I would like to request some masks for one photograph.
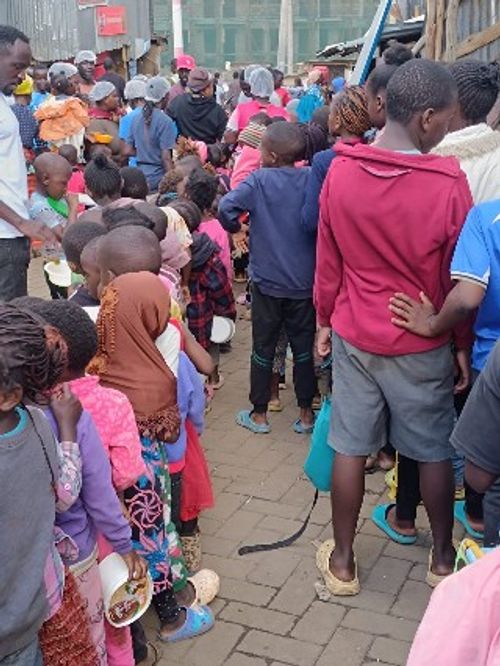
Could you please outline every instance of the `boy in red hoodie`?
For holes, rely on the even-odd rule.
[[[364,466],[366,457],[389,441],[404,455],[420,462],[421,494],[430,519],[434,542],[427,580],[433,586],[452,571],[455,557],[452,541],[453,509],[453,479],[449,439],[453,425],[453,359],[450,346],[451,333],[428,340],[392,326],[388,305],[394,288],[417,297],[420,291],[429,290],[440,308],[451,286],[449,270],[453,249],[472,202],[467,181],[456,160],[427,154],[445,135],[456,108],[458,90],[445,67],[432,61],[414,60],[398,68],[387,88],[387,124],[378,146],[337,146],[337,155],[322,189],[315,283],[315,301],[319,326],[318,352],[325,357],[333,346],[334,374],[330,443],[336,452],[332,481],[332,517],[335,539],[326,541],[317,552],[317,562],[329,590],[336,595],[356,595],[360,589],[353,549],[353,542],[364,491]],[[453,334],[459,365],[464,370],[471,339],[468,327],[457,328]]]

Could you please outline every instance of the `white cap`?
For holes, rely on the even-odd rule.
[[[75,64],[79,64],[83,62],[90,62],[95,64],[97,61],[97,56],[93,51],[89,50],[82,50],[77,53],[75,57]]]

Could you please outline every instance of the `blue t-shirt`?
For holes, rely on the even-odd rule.
[[[120,119],[119,126],[119,138],[127,143],[131,143],[131,135],[132,125],[134,118],[138,116],[142,111],[142,107],[137,107],[128,113]],[[137,158],[134,156],[130,156],[128,164],[132,167],[137,167]]]
[[[451,277],[456,280],[466,280],[476,283],[485,289],[485,295],[478,312],[475,324],[475,340],[472,357],[473,368],[479,372],[483,369],[488,357],[500,335],[500,200],[480,204],[471,209],[458,240],[451,266]]]
[[[145,175],[151,190],[155,191],[165,172],[162,156],[162,150],[170,150],[175,146],[177,135],[176,125],[173,120],[159,109],[154,109],[150,126],[146,127],[144,120],[144,116],[142,112],[133,119],[128,143],[136,149],[137,166],[142,170]]]
[[[30,107],[32,111],[36,111],[40,105],[46,101],[50,97],[50,93],[46,92],[42,93],[38,91],[34,91],[31,100]]]

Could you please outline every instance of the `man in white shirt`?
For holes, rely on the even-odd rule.
[[[16,87],[24,80],[25,72],[31,61],[31,51],[28,38],[14,27],[0,25],[0,301],[8,301],[27,294],[27,273],[30,257],[30,239],[55,240],[53,233],[42,224],[30,221],[27,209],[28,194],[26,166],[20,136],[18,122],[10,107],[8,98]]]

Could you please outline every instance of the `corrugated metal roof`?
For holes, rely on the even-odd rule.
[[[150,0],[108,0],[109,5],[125,5],[127,13],[127,34],[110,37],[98,37],[96,27],[96,11],[94,7],[78,9],[76,0],[0,0],[7,5],[6,22],[17,27],[27,34],[30,38],[34,58],[41,61],[65,60],[71,58],[81,49],[90,49],[99,52],[118,49],[125,45],[131,47],[130,57],[134,58],[142,55],[143,47],[151,37],[150,14]]]
[[[76,5],[75,0],[58,0],[57,4],[52,0],[7,0],[7,22],[25,32],[30,38],[33,53],[37,60],[46,61],[70,58],[78,49],[78,26]]]

